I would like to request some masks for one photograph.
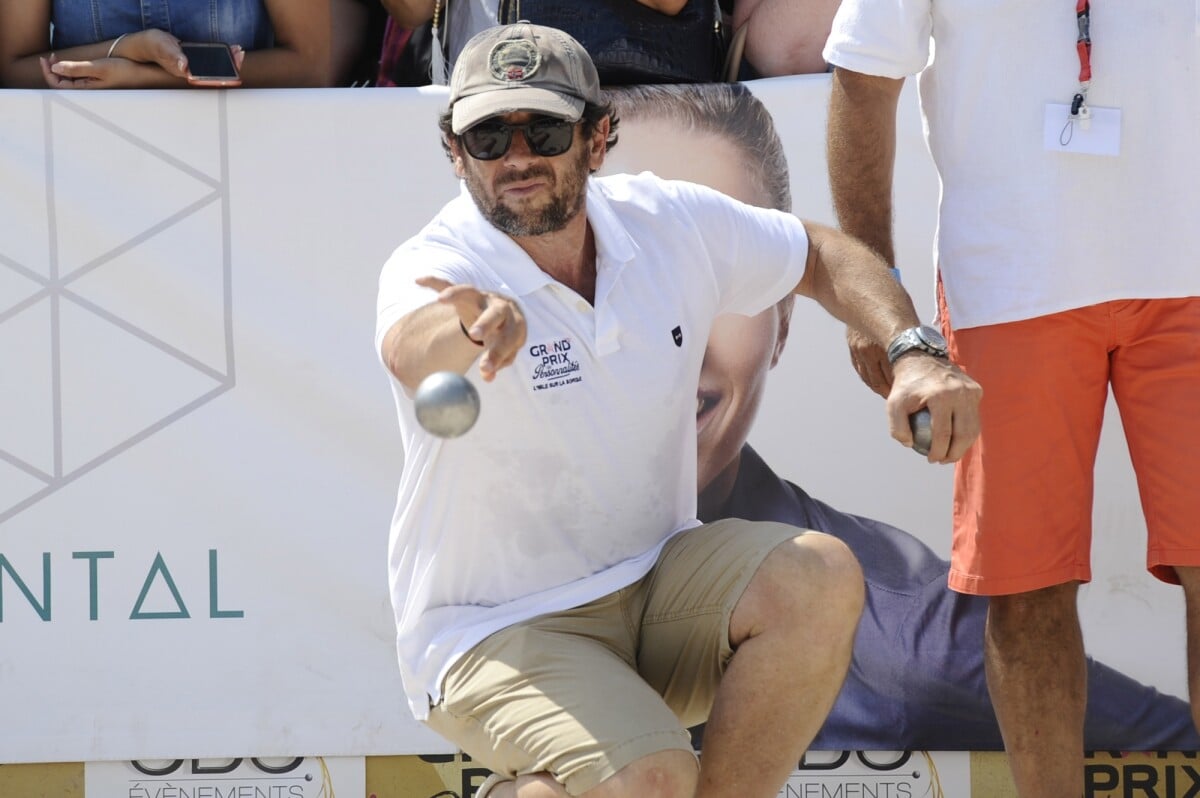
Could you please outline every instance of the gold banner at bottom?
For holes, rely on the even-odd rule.
[[[1094,752],[1085,757],[1084,798],[1200,798],[1200,752]],[[473,798],[489,772],[463,754],[415,756],[378,756],[366,758],[365,798]],[[913,754],[905,764],[904,772],[923,773],[922,762],[936,775],[935,762],[942,762],[943,777],[918,790],[901,789],[916,798],[922,793],[939,798],[1018,798],[1003,752]],[[796,771],[785,790],[801,798],[898,798],[881,794],[872,797],[872,786],[860,777],[863,764],[878,770],[888,757],[852,752],[813,754],[811,764]],[[112,798],[84,795],[84,767],[82,763],[0,764],[0,798]],[[966,756],[969,762],[969,788],[963,789],[945,777],[945,764]],[[877,782],[874,789],[885,789],[884,782]],[[336,798],[361,798],[340,794]],[[811,778],[818,771],[821,779]]]

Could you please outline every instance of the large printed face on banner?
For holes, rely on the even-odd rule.
[[[762,400],[768,371],[777,363],[786,339],[793,301],[790,297],[754,317],[726,313],[715,321],[708,342],[697,394],[698,474],[702,517],[707,507],[722,504],[736,476],[739,454],[748,437]],[[785,197],[772,195],[762,161],[731,132],[718,132],[721,128],[695,130],[668,115],[661,116],[662,105],[644,101],[621,107],[621,146],[610,156],[609,167],[631,172],[651,171],[663,178],[683,180],[708,186],[748,204],[786,209]],[[679,89],[678,98],[694,96],[695,89]],[[668,87],[654,87],[669,97],[674,90]],[[772,130],[766,138],[782,148]],[[707,93],[726,92],[722,87],[711,87]]]
[[[785,340],[791,304],[788,300],[752,318],[728,313],[716,319],[707,347],[697,395],[698,486],[702,493],[711,488],[727,491],[736,473],[736,460],[749,432],[761,403],[767,372],[777,361]],[[753,163],[748,152],[731,139],[712,132],[685,134],[670,122],[659,119],[640,120],[636,116],[624,123],[626,135],[637,143],[636,152],[624,165],[634,171],[650,170],[667,179],[678,179],[707,185],[746,203],[769,208],[773,203],[759,181],[749,177],[762,166]]]
[[[854,661],[842,692],[813,748],[817,750],[999,750],[1003,746],[984,680],[982,643],[987,600],[953,593],[945,586],[948,564],[916,536],[881,522],[838,513],[793,489],[745,446],[755,426],[770,371],[779,360],[792,320],[791,298],[755,317],[726,315],[715,322],[706,354],[698,392],[699,514],[703,520],[734,516],[784,522],[833,534],[849,545],[862,565],[868,588],[868,605],[856,639]],[[653,171],[660,177],[703,183],[751,204],[788,210],[786,166],[782,144],[765,109],[745,90],[715,85],[703,87],[643,87],[617,93],[620,145],[609,157],[606,171]],[[1193,747],[1198,741],[1186,702],[1157,692],[1093,660],[1089,664],[1089,714],[1086,739],[1089,748],[1140,750]],[[807,434],[799,418],[784,433],[803,451]],[[732,116],[756,118],[758,125],[730,123]],[[812,371],[804,380],[819,383],[829,375]],[[780,384],[777,389],[796,391],[795,379]],[[797,197],[798,214],[804,217],[805,198]],[[793,354],[810,362],[812,352]]]

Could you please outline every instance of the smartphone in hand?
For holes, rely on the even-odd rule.
[[[232,87],[242,83],[230,46],[223,43],[181,43],[181,48],[188,61],[188,82],[196,86]]]

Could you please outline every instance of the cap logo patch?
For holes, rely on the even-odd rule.
[[[526,39],[509,39],[496,44],[489,53],[489,68],[493,77],[502,82],[522,82],[533,76],[541,65],[541,56],[533,41]]]

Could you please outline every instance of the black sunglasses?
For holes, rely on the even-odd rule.
[[[492,119],[484,120],[461,133],[461,140],[467,152],[477,160],[494,160],[503,156],[510,148],[514,131],[520,131],[524,136],[532,152],[539,156],[550,157],[561,155],[569,150],[573,142],[575,122],[549,117],[538,117],[524,124],[507,124]]]

